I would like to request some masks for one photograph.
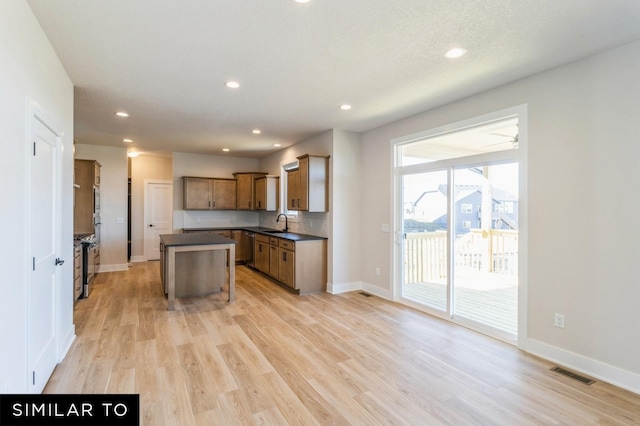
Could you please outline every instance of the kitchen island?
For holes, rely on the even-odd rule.
[[[161,277],[168,300],[168,310],[175,310],[175,297],[189,297],[200,296],[220,292],[223,285],[228,279],[228,302],[234,301],[235,297],[235,249],[236,241],[219,235],[208,233],[195,233],[191,234],[160,234],[161,268]]]

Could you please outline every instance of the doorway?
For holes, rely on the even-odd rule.
[[[522,138],[518,114],[459,126],[458,130],[428,135],[413,135],[395,143],[396,158],[395,177],[395,221],[398,237],[395,249],[395,296],[399,301],[507,341],[518,342],[518,321],[520,245],[520,165],[519,154]]]
[[[159,236],[163,234],[171,234],[173,231],[173,223],[172,218],[173,210],[172,206],[173,192],[173,186],[171,181],[157,181],[145,180],[144,187],[144,205],[145,227],[144,237],[145,255],[147,260],[160,260],[160,240]]]

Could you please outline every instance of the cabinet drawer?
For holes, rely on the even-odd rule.
[[[276,237],[270,237],[269,241],[270,245],[275,246],[277,247],[280,239]]]
[[[270,237],[266,235],[258,234],[256,232],[255,237],[256,241],[262,242],[268,244],[270,243]]]
[[[227,238],[231,238],[231,231],[229,230],[222,230],[218,231],[210,231],[214,234],[216,234]]]
[[[280,239],[279,243],[279,247],[289,250],[294,251],[295,249],[295,244],[293,241],[282,239]]]

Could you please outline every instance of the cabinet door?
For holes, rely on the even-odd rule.
[[[236,180],[213,180],[213,209],[218,210],[236,210]]]
[[[211,197],[212,187],[212,180],[204,178],[183,178],[183,210],[208,210],[212,209],[212,201]]]
[[[278,280],[289,287],[295,288],[295,252],[282,248],[278,248],[279,266],[279,271]]]
[[[255,245],[255,265],[256,269],[262,272],[267,274],[269,273],[270,263],[269,253],[270,245],[266,243],[256,240]]]
[[[277,279],[279,279],[279,268],[278,247],[271,244],[270,249],[270,263],[269,274],[272,278]]]
[[[299,173],[298,196],[298,202],[297,204],[298,210],[309,210],[309,205],[308,201],[309,197],[309,160],[308,156],[303,158],[299,158]]]
[[[237,174],[236,178],[237,180],[237,210],[254,210],[253,199],[253,174]]]
[[[239,230],[233,230],[231,233],[231,238],[237,242],[236,246],[235,255],[235,262],[246,262],[246,247],[245,242],[244,235],[243,231]]]
[[[299,197],[300,177],[300,173],[299,169],[287,171],[287,206],[288,210],[299,210],[300,201]]]
[[[265,210],[267,207],[266,202],[267,196],[267,192],[266,178],[259,178],[255,180],[255,210]]]

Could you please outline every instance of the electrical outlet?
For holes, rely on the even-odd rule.
[[[375,271],[376,276],[380,276],[381,275],[381,271],[379,267],[377,267],[376,266]]]
[[[565,315],[556,313],[554,316],[554,326],[560,328],[565,328]]]

